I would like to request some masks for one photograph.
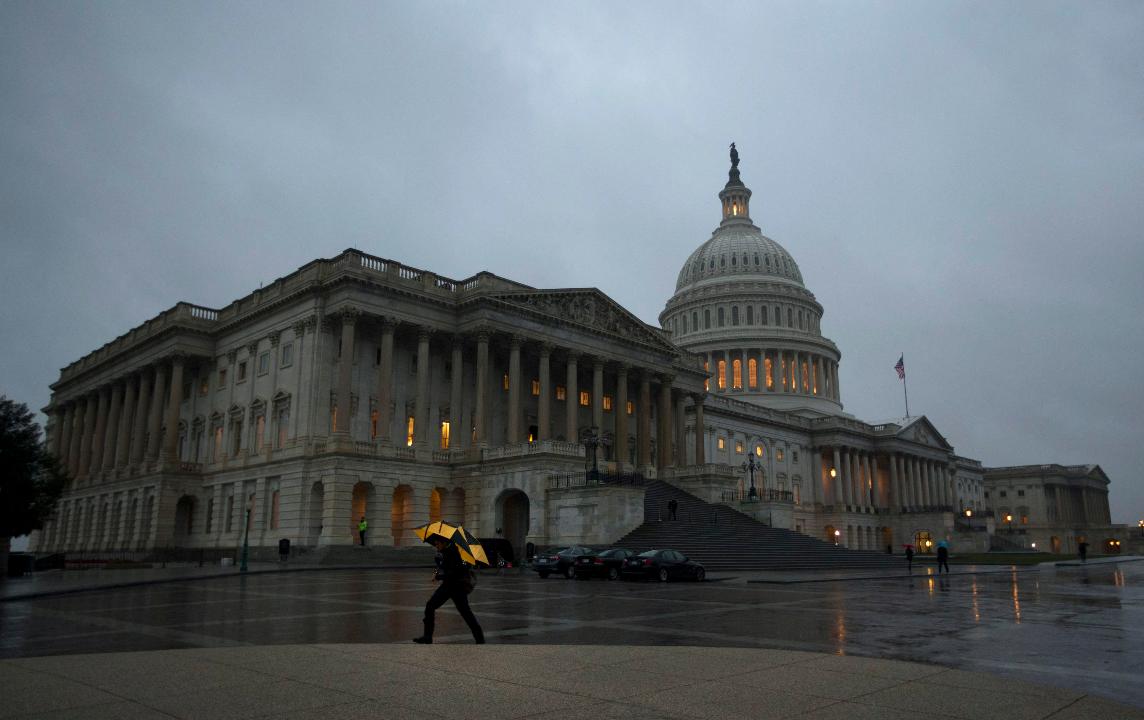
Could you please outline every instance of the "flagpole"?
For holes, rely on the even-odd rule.
[[[907,420],[910,416],[908,406],[908,393],[905,374],[904,369],[904,351],[901,355],[901,361],[903,365],[903,388],[905,404],[906,414]]]

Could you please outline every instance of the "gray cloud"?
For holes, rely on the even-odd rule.
[[[1112,478],[1113,519],[1133,522],[1144,513],[1138,414],[1144,395],[1136,376],[1142,354],[1144,183],[1144,8],[1137,3],[884,3],[577,6],[350,4],[55,4],[11,2],[0,5],[0,242],[3,248],[0,380],[4,393],[42,407],[57,369],[181,299],[217,307],[313,259],[353,247],[459,278],[484,269],[537,286],[597,286],[650,322],[656,320],[684,259],[714,229],[730,140],[739,142],[756,224],[790,250],[825,309],[824,330],[843,350],[841,378],[847,410],[869,421],[902,414],[901,386],[890,366],[906,352],[913,413],[927,413],[960,451],[990,464],[1100,462]]]

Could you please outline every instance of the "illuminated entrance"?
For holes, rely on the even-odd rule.
[[[935,544],[929,531],[922,530],[915,532],[914,539],[915,552],[929,554],[935,552]]]

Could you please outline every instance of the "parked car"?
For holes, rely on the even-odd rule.
[[[546,578],[553,573],[559,573],[570,579],[575,577],[576,570],[575,565],[576,559],[582,556],[591,554],[595,552],[590,548],[582,546],[571,546],[555,552],[539,552],[533,560],[533,567],[538,573],[541,578]]]
[[[626,578],[641,578],[649,580],[655,579],[664,582],[673,579],[689,579],[703,582],[705,578],[705,570],[701,564],[690,560],[680,552],[669,549],[651,550],[626,559],[622,568],[622,575]]]
[[[604,577],[610,580],[618,579],[625,560],[634,555],[634,551],[621,548],[613,548],[577,557],[575,564],[577,579],[588,579],[592,577]]]

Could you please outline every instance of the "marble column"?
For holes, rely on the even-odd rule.
[[[874,466],[871,462],[872,459],[869,453],[863,452],[862,457],[863,467],[866,478],[863,491],[864,505],[871,507],[878,507],[877,488]]]
[[[464,447],[469,444],[468,435],[463,428],[464,421],[463,406],[464,389],[463,358],[463,337],[459,335],[453,336],[451,366],[450,395],[450,438],[449,445],[450,449]]]
[[[651,393],[650,388],[650,375],[647,370],[640,372],[639,398],[637,404],[637,467],[641,468],[651,465],[650,436]]]
[[[94,431],[91,443],[91,450],[90,465],[84,469],[88,474],[93,475],[99,473],[101,469],[107,425],[110,389],[105,386],[98,391],[98,400]]]
[[[675,438],[674,440],[675,467],[687,467],[686,418],[685,411],[686,395],[681,392],[673,392],[675,406],[673,413]]]
[[[824,470],[823,454],[821,448],[816,447],[812,449],[814,456],[814,461],[813,465],[814,477],[811,487],[812,493],[810,500],[812,504],[819,502],[823,502],[826,495],[825,488],[826,476]]]
[[[133,414],[133,427],[130,444],[130,464],[139,464],[144,458],[146,447],[146,429],[148,421],[148,409],[150,404],[151,388],[152,384],[148,379],[148,373],[146,369],[141,369],[138,375],[138,389],[135,412]]]
[[[422,325],[418,330],[418,343],[414,432],[414,441],[416,446],[420,448],[430,447],[430,443],[433,433],[430,423],[430,387],[431,383],[430,372],[430,337],[433,329]]]
[[[578,411],[579,405],[577,356],[570,352],[567,357],[566,368],[566,401],[565,436],[568,442],[579,443]]]
[[[551,375],[551,355],[553,348],[552,344],[546,342],[540,344],[538,367],[539,389],[537,423],[538,423],[536,440],[541,441],[549,440],[551,436],[551,402],[552,398]]]
[[[603,406],[604,386],[604,362],[602,358],[596,357],[593,362],[592,409],[592,424],[597,430],[598,434],[602,437],[605,431],[603,418],[604,414]],[[598,460],[603,460],[603,445],[597,445],[596,454]]]
[[[475,441],[478,447],[486,447],[488,442],[487,431],[487,413],[489,378],[489,344],[490,332],[484,328],[477,331],[476,385],[474,414],[475,418]]]
[[[658,427],[657,438],[657,468],[663,470],[673,465],[672,412],[671,402],[672,398],[672,392],[671,385],[673,378],[669,376],[660,376],[657,410]]]
[[[114,461],[114,468],[124,468],[128,463],[136,399],[136,390],[138,383],[138,376],[128,376],[124,381],[124,389],[125,393],[121,410]]]
[[[71,464],[71,446],[72,438],[74,433],[73,428],[75,421],[75,403],[68,403],[64,409],[63,414],[61,438],[56,453],[63,467],[65,468],[69,475],[73,474]]]
[[[521,368],[521,348],[524,340],[522,336],[514,334],[510,338],[508,372],[509,381],[508,394],[508,402],[505,444],[515,444],[521,442],[522,399],[521,386],[522,379]]]
[[[396,322],[392,317],[381,317],[382,331],[380,343],[380,359],[377,376],[377,441],[382,444],[390,445],[393,421],[394,353],[394,338]],[[456,350],[454,356],[454,377],[458,366]],[[460,432],[459,424],[451,429],[455,433]]]
[[[706,432],[704,412],[704,405],[705,397],[701,394],[692,394],[692,398],[695,409],[695,465],[706,465],[705,450],[705,444]]]
[[[177,462],[179,458],[179,430],[178,426],[182,401],[183,379],[185,367],[185,357],[180,354],[175,354],[171,360],[171,375],[163,449],[163,459],[168,462]],[[250,381],[253,387],[253,374],[257,370],[252,366],[252,377]],[[252,365],[256,361],[252,360]]]
[[[902,503],[900,497],[901,493],[899,483],[899,478],[897,468],[897,456],[891,452],[888,456],[890,482],[888,496],[888,504],[891,510],[895,512],[900,512]]]
[[[80,442],[76,476],[87,476],[90,466],[92,438],[94,434],[96,415],[96,400],[90,393],[85,399],[84,411],[82,417],[83,423]]]
[[[614,410],[615,414],[614,433],[614,457],[618,468],[622,471],[623,466],[628,463],[629,457],[627,403],[628,405],[628,376],[629,366],[621,363],[616,369],[616,389]]]
[[[836,446],[832,447],[833,455],[833,468],[835,471],[835,475],[832,480],[831,504],[836,505],[841,505],[845,504],[845,499],[840,447]]]
[[[117,445],[117,441],[123,402],[123,384],[117,380],[110,387],[109,407],[103,441],[102,458],[101,467],[103,471],[109,471],[115,467],[115,457]]]
[[[341,353],[339,359],[336,392],[336,425],[333,434],[347,440],[351,437],[352,415],[352,368],[355,358],[355,335],[356,325],[360,312],[354,308],[347,308],[341,315]],[[420,428],[415,428],[415,432],[419,435]],[[420,386],[420,377],[417,384]]]
[[[163,397],[166,390],[167,370],[164,364],[157,364],[155,368],[155,374],[148,425],[146,460],[150,461],[158,459],[161,447],[161,432]]]

